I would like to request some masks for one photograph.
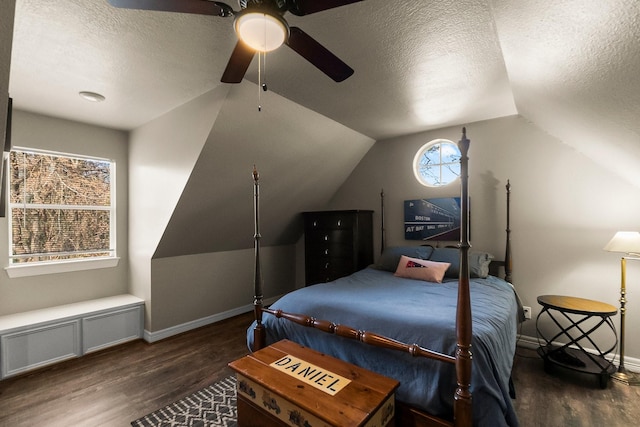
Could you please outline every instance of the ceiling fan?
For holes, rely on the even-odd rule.
[[[241,11],[235,11],[226,3],[209,0],[108,0],[112,6],[120,8],[188,13],[226,17],[235,16],[235,30],[239,38],[221,79],[225,83],[240,83],[244,76],[256,52],[265,52],[275,49],[284,43],[336,82],[341,82],[353,74],[354,70],[314,39],[299,28],[289,25],[283,16],[287,11],[299,17],[357,2],[364,0],[238,0]]]

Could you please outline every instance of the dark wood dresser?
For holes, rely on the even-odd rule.
[[[307,285],[331,281],[341,277],[346,276],[364,268],[373,263],[373,211],[367,210],[347,210],[345,211],[326,211],[304,212],[305,248],[305,281]]]

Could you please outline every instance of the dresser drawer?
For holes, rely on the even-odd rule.
[[[324,215],[320,214],[316,215],[310,215],[307,219],[305,223],[308,230],[329,230],[348,229],[352,229],[356,220],[356,216],[349,214],[344,214],[341,213],[337,214],[330,214]]]
[[[305,263],[306,277],[307,284],[313,284],[331,281],[341,277],[347,276],[357,270],[353,250],[346,246],[334,245],[328,247],[312,246],[312,249],[305,250],[307,254]]]
[[[347,258],[353,258],[353,251],[350,247],[343,245],[339,245],[328,245],[324,246],[318,245],[312,245],[306,246],[305,250],[307,255],[307,259],[324,259]]]
[[[331,272],[345,272],[348,274],[352,272],[355,267],[353,257],[349,257],[335,257],[329,258],[319,257],[310,259],[306,265],[309,268],[315,271],[324,272],[330,271]]]
[[[353,230],[313,230],[305,234],[305,242],[316,245],[320,244],[333,245],[333,244],[337,245],[344,244],[342,245],[352,246],[354,238]]]

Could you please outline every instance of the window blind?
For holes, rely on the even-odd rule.
[[[51,261],[93,257],[115,256],[113,233],[114,204],[112,198],[112,177],[113,161],[83,158],[57,154],[15,150],[10,153],[9,178],[11,252],[10,257],[12,263]]]

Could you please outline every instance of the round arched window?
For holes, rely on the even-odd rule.
[[[459,178],[461,169],[460,161],[461,155],[457,145],[451,141],[443,139],[437,139],[429,142],[419,149],[414,158],[413,166],[416,179],[423,185],[431,187],[445,186]]]

